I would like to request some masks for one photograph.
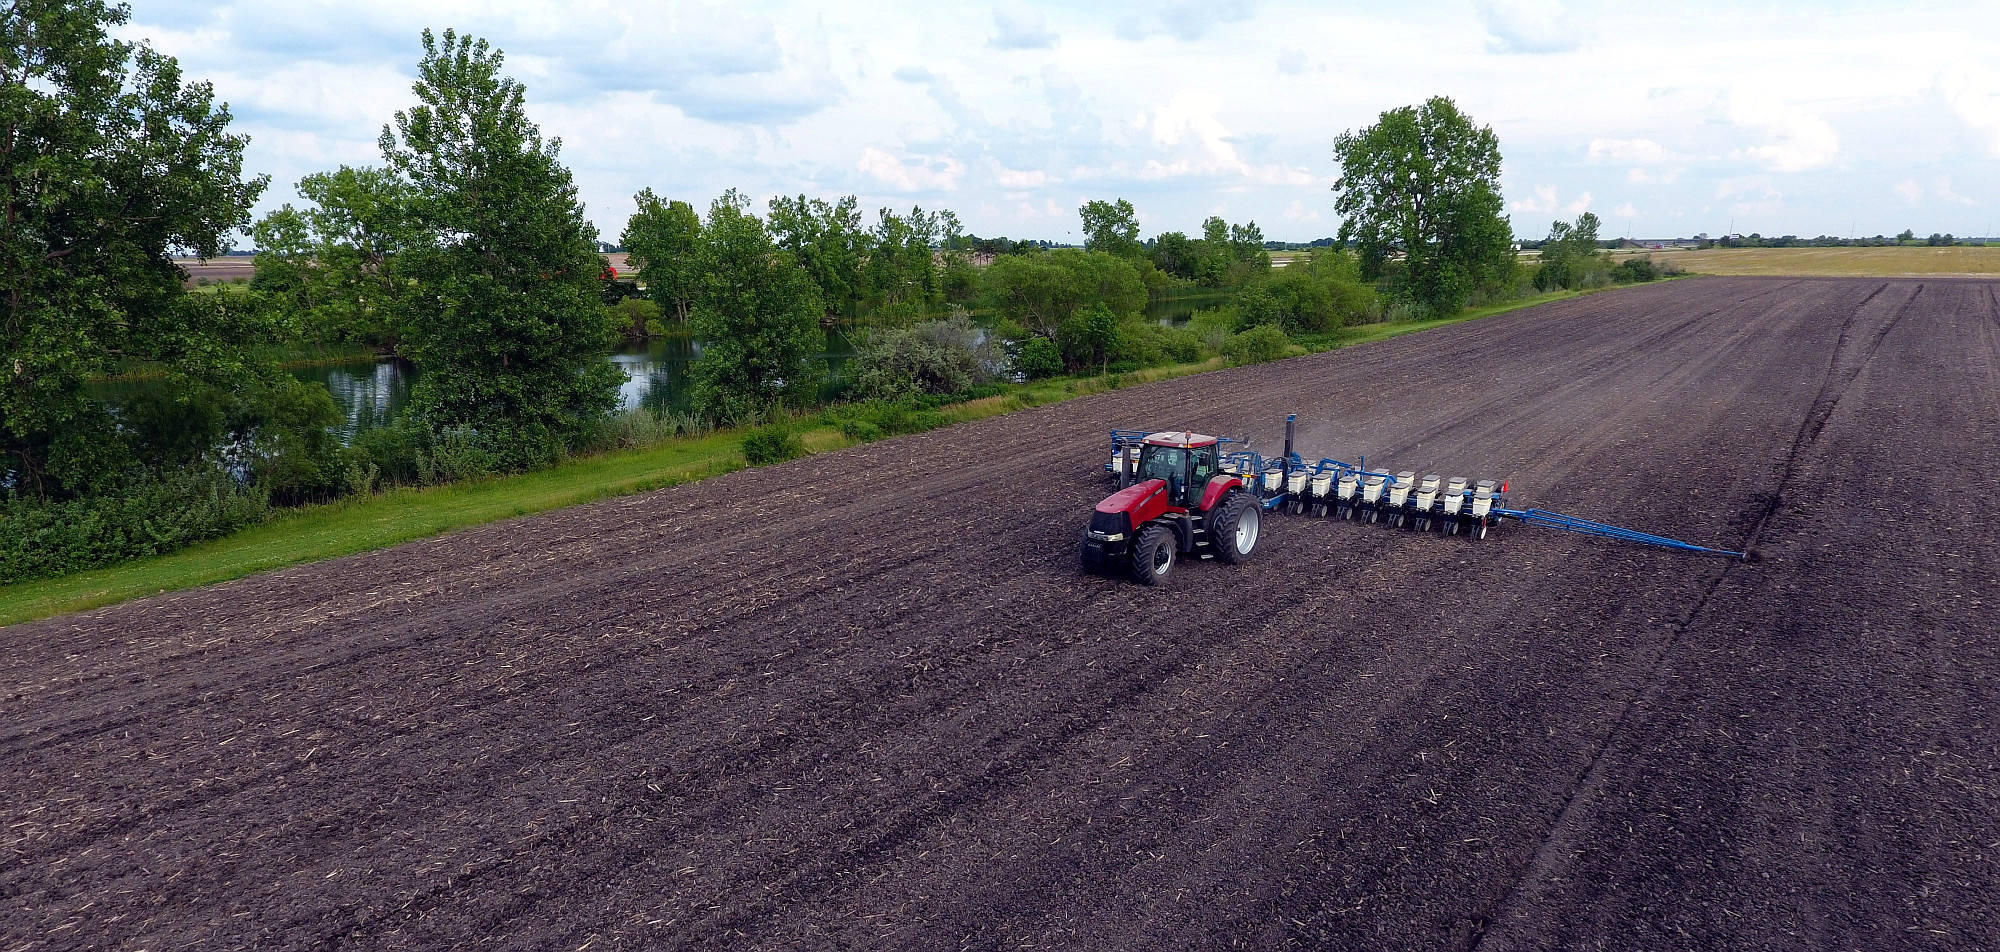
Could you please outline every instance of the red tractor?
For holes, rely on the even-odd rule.
[[[1137,480],[1098,503],[1080,547],[1084,570],[1104,574],[1126,574],[1143,585],[1158,585],[1166,581],[1181,556],[1212,557],[1232,565],[1249,559],[1258,541],[1261,509],[1260,499],[1243,477],[1223,471],[1219,439],[1187,431],[1149,433],[1138,446],[1136,463],[1122,452],[1117,470],[1122,482],[1129,474]]]

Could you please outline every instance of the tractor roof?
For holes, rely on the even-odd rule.
[[[1216,437],[1184,431],[1165,431],[1148,434],[1145,442],[1150,445],[1187,448],[1205,446],[1218,442]]]

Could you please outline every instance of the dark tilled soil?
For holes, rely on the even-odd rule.
[[[1352,350],[1163,383],[0,633],[0,948],[731,948],[1971,949],[2000,947],[1999,533],[1991,513],[2000,457],[2000,308],[1987,282],[1699,280],[1595,296]],[[1741,563],[1516,527],[1480,544],[1298,517],[1275,517],[1250,565],[1189,564],[1162,591],[1078,574],[1074,550],[1110,426],[1189,427],[1276,440],[1288,411],[1301,413],[1301,447],[1393,468],[1511,478],[1514,501],[1757,553]]]

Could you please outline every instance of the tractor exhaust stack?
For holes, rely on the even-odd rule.
[[[1288,476],[1294,453],[1294,437],[1297,414],[1288,415],[1286,423],[1283,461]]]

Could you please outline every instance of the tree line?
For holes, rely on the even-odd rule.
[[[242,172],[243,140],[206,83],[185,81],[172,58],[114,37],[128,13],[101,0],[24,0],[4,29],[0,118],[10,138],[0,263],[7,352],[0,398],[1,583],[169,550],[259,520],[270,507],[551,464],[570,455],[728,424],[779,422],[744,445],[754,462],[795,453],[782,422],[808,411],[859,438],[923,427],[939,406],[1027,380],[1220,358],[1244,364],[1330,343],[1349,323],[1436,315],[1526,291],[1534,279],[1515,262],[1497,197],[1498,142],[1443,98],[1391,112],[1338,140],[1340,236],[1288,268],[1274,268],[1259,226],[1209,217],[1199,231],[1141,236],[1136,208],[1122,197],[1082,203],[1083,248],[970,236],[951,211],[878,209],[869,220],[854,197],[775,196],[761,210],[736,190],[697,205],[642,189],[620,236],[637,271],[611,275],[556,141],[527,118],[524,86],[504,73],[504,55],[479,38],[424,31],[413,104],[383,125],[380,165],[316,172],[298,182],[299,199],[253,222],[251,209],[269,180]],[[407,358],[422,371],[403,417],[340,440],[341,411],[323,386],[301,382],[278,366],[284,348],[333,342]],[[617,409],[621,375],[606,358],[618,337],[687,332],[702,344],[688,406],[665,416]],[[216,257],[244,230],[258,247],[251,287],[188,289],[174,256]],[[862,343],[846,374],[831,380],[822,355],[830,322],[849,323]],[[1148,319],[1147,302],[1180,294],[1210,296],[1184,325]],[[114,400],[104,384],[137,377],[148,385]]]

